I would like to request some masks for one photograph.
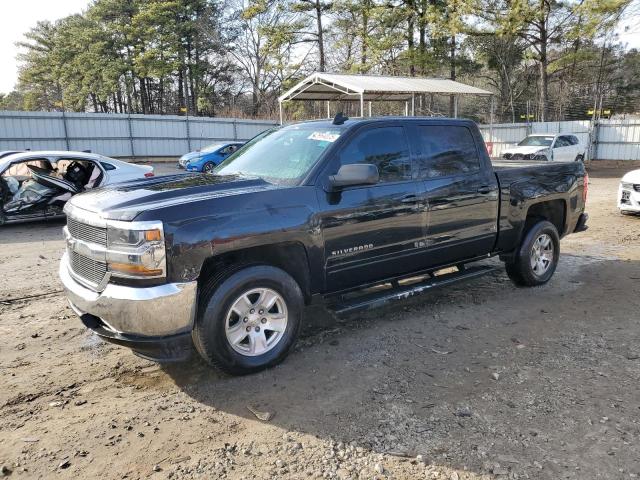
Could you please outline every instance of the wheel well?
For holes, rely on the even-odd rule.
[[[270,265],[282,269],[294,278],[300,287],[305,297],[305,302],[309,302],[311,298],[311,286],[309,266],[306,250],[302,244],[295,242],[249,248],[230,252],[208,258],[205,262],[198,277],[199,287],[214,274],[238,264],[255,264]]]
[[[566,205],[565,200],[553,200],[533,204],[535,205],[530,206],[527,212],[525,231],[537,220],[542,219],[549,221],[555,226],[560,236],[564,234],[565,225]]]

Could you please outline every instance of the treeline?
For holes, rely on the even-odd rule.
[[[555,120],[638,112],[640,56],[635,50],[626,51],[614,32],[629,0],[343,0],[94,0],[84,12],[52,23],[40,22],[19,42],[21,66],[16,90],[0,97],[0,108],[23,110],[64,110],[101,112],[276,117],[278,94],[312,71],[325,71],[453,78],[496,92],[496,120],[517,121],[524,119]],[[488,114],[486,106],[470,100],[461,106],[463,114],[474,117]],[[447,113],[452,106],[447,98],[419,113]],[[304,117],[313,114],[317,106],[302,103],[293,110],[293,116]]]

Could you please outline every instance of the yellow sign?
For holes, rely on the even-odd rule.
[[[180,107],[180,111],[183,112],[187,113],[185,112],[187,112],[187,108],[185,107]]]

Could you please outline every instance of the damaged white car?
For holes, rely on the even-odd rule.
[[[144,165],[134,165],[97,154],[81,152],[55,151],[30,151],[8,155],[0,160],[0,224],[62,216],[65,203],[74,194],[99,186],[154,176],[153,167]]]
[[[572,134],[530,134],[515,147],[505,149],[502,153],[502,158],[509,160],[526,160],[549,161],[583,161],[585,154],[585,147],[581,145],[577,136]]]
[[[622,177],[618,191],[618,200],[617,205],[622,214],[640,214],[640,169],[629,172]]]

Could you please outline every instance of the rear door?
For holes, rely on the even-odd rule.
[[[428,206],[428,221],[426,229],[426,254],[425,263],[430,267],[486,254],[492,251],[496,239],[499,202],[498,184],[489,159],[485,152],[479,148],[482,141],[480,135],[464,124],[425,123],[414,126],[413,132],[417,149],[417,170],[425,193]]]
[[[363,127],[355,133],[338,152],[321,175],[317,192],[320,208],[319,220],[324,239],[325,253],[326,291],[336,291],[419,269],[421,249],[416,245],[423,239],[426,215],[424,201],[419,195],[422,185],[420,181],[413,177],[412,159],[407,130],[404,123],[395,122],[388,124],[376,124]],[[381,180],[375,185],[346,187],[338,191],[327,192],[326,183],[328,176],[337,173],[339,166],[357,163],[376,164]]]

